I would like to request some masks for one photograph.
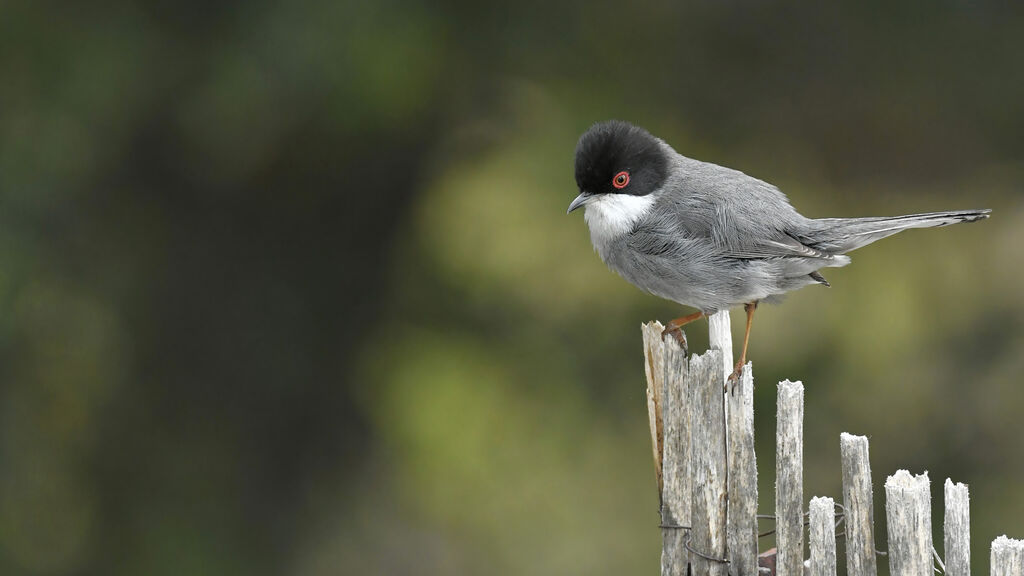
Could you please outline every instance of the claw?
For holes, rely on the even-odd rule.
[[[662,333],[663,338],[668,335],[672,335],[676,340],[682,349],[685,357],[688,353],[688,344],[686,336],[680,327],[671,327],[671,326],[664,329]]]
[[[683,350],[685,356],[688,352],[688,345],[685,334],[680,328],[704,316],[704,312],[698,311],[698,312],[682,317],[671,320],[662,332],[663,337],[672,333]]]
[[[741,362],[737,363],[734,370],[727,379],[726,384],[727,391],[731,394],[734,394],[737,386],[738,386],[744,364],[741,359]]]

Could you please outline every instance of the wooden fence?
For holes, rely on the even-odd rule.
[[[845,538],[846,568],[848,576],[876,576],[878,563],[887,561],[893,576],[929,576],[937,571],[952,576],[970,576],[970,552],[968,487],[945,480],[944,560],[934,551],[931,528],[931,487],[927,473],[916,475],[899,469],[884,484],[888,533],[887,553],[877,551],[874,534],[873,499],[867,437],[842,433],[840,440],[843,494],[841,504],[828,497],[813,497],[805,514],[803,482],[803,384],[784,380],[777,387],[776,481],[775,512],[760,519],[773,520],[777,547],[758,554],[757,469],[754,449],[753,378],[749,362],[737,382],[726,381],[733,364],[729,317],[727,311],[710,317],[710,351],[689,357],[673,337],[662,338],[663,325],[656,322],[643,325],[648,406],[654,459],[661,504],[662,549],[661,574],[668,576],[756,576],[775,573],[780,576],[834,576],[837,572],[836,539]],[[999,537],[991,545],[991,574],[1024,576],[1024,541]],[[808,538],[809,555],[805,554],[805,534]]]

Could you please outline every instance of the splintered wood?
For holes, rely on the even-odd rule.
[[[752,369],[749,363],[744,368],[738,381],[727,392],[728,432],[728,556],[730,563],[730,572],[735,576],[756,576],[758,572],[757,507],[758,497],[756,461],[754,439],[753,383]]]
[[[645,354],[645,368],[647,383],[646,393],[656,479],[660,496],[663,490],[662,464],[663,450],[662,444],[663,434],[663,423],[662,404],[665,370],[664,356],[665,345],[662,339],[662,334],[664,327],[659,321],[642,324],[642,330]]]
[[[967,486],[961,483],[955,483],[947,478],[944,487],[944,501],[945,507],[944,528],[945,574],[949,576],[970,576],[970,545],[969,522],[969,491]]]
[[[915,476],[904,470],[899,470],[885,482],[886,500],[886,510],[888,529],[888,552],[891,572],[904,576],[931,576],[933,571],[930,498],[930,483],[927,473]]]
[[[991,576],[1024,576],[1024,540],[1011,539],[1004,535],[993,540],[991,547]]]
[[[837,572],[836,553],[835,519],[835,508],[833,499],[825,497],[814,497],[809,503],[810,576],[836,576]]]
[[[726,576],[728,569],[726,560],[727,542],[727,475],[724,381],[722,351],[717,349],[688,360],[674,337],[662,337],[662,326],[655,322],[643,326],[648,393],[648,408],[655,464],[662,507],[663,544],[662,575],[685,576],[691,564],[698,573]],[[691,554],[688,547],[700,553]]]
[[[804,391],[802,383],[787,381],[778,384],[778,400],[776,450],[776,521],[779,576],[803,576],[803,549],[803,415],[804,411],[803,396]]]
[[[902,469],[888,478],[885,484],[888,555],[877,556],[868,438],[844,433],[840,435],[842,506],[837,507],[831,497],[812,498],[808,510],[810,556],[805,555],[803,493],[804,386],[799,382],[782,381],[777,388],[775,548],[758,555],[757,510],[758,495],[754,427],[754,382],[749,362],[734,380],[729,315],[723,311],[710,317],[709,352],[689,358],[674,336],[661,336],[664,328],[658,321],[643,325],[648,414],[654,463],[661,506],[662,546],[661,570],[662,576],[761,576],[768,573],[781,576],[835,576],[837,572],[837,524],[842,524],[848,576],[877,576],[879,557],[888,562],[891,575],[930,576],[938,568],[949,576],[970,576],[969,487],[946,480],[944,487],[944,563],[932,546],[930,488],[927,473],[915,476]],[[1002,536],[991,543],[991,574],[998,576],[1024,576],[1024,542]],[[843,517],[837,522],[839,507]]]
[[[691,559],[695,574],[714,576],[727,576],[728,567],[724,560],[726,556],[726,516],[727,472],[723,383],[721,350],[709,350],[705,355],[693,357],[690,362],[691,386],[692,449],[691,453],[693,480],[692,547],[702,554],[695,554]]]
[[[842,468],[842,477],[846,530],[847,572],[849,576],[876,576],[877,572],[873,522],[873,503],[868,438],[842,433],[840,437]]]
[[[685,413],[689,407],[688,368],[685,352],[673,336],[662,338],[663,326],[655,322],[643,325],[647,379],[648,411],[661,508],[662,540],[662,574],[674,576],[686,576],[690,559],[686,544],[690,536],[689,530],[682,528],[691,526],[692,481],[690,447],[690,417]]]

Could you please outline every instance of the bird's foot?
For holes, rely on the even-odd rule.
[[[675,326],[671,323],[662,331],[662,337],[672,335],[676,340],[682,349],[684,356],[688,355],[688,342],[685,334],[679,326]]]
[[[742,360],[736,364],[733,372],[728,376],[726,383],[726,389],[731,394],[735,393],[735,390],[739,383],[745,362]]]
[[[703,312],[698,311],[692,314],[669,321],[662,333],[662,337],[672,334],[680,345],[685,355],[688,353],[688,346],[685,335],[680,328],[704,316]]]

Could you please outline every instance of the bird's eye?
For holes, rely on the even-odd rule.
[[[614,187],[617,189],[621,189],[628,185],[629,181],[629,173],[626,171],[621,171],[615,175],[612,182]]]

